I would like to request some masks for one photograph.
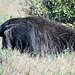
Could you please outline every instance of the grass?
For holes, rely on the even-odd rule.
[[[2,13],[0,13],[0,25],[7,20],[11,18],[11,16],[6,15]]]
[[[60,55],[62,56],[58,55],[57,59],[55,56],[51,56],[49,55],[46,57],[39,58],[38,55],[36,58],[32,58],[30,57],[26,54],[20,54],[19,51],[12,51],[11,49],[5,50],[2,51],[0,48],[0,75],[75,75],[75,52],[73,53],[68,53],[68,52],[65,54]]]

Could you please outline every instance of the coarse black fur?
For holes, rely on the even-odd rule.
[[[69,50],[74,50],[75,48],[75,31],[66,27],[55,21],[49,20],[39,16],[31,16],[33,17],[19,18],[14,18],[7,21],[0,26],[0,35],[2,38],[2,48],[7,48],[9,45],[13,50],[15,47],[20,50],[21,54],[23,52],[27,52],[34,55],[40,54],[41,55],[42,53],[47,54],[45,53],[52,54],[57,54],[57,52],[60,53],[64,51],[64,49],[69,48]]]

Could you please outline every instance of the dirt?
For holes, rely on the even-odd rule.
[[[22,10],[26,9],[26,12],[29,8],[30,2],[27,0],[0,0],[0,13],[3,13],[9,15],[17,16],[21,15],[19,16],[24,15],[24,16],[29,15],[24,11]]]

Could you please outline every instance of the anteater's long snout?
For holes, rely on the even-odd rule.
[[[0,37],[2,37],[2,26],[0,26]]]

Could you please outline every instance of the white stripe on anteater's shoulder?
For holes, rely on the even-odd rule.
[[[8,44],[11,48],[11,43],[13,35],[12,36],[12,31],[14,27],[14,25],[12,23],[9,27],[8,25],[7,28],[4,32],[4,35],[6,39],[7,43],[7,46]]]

